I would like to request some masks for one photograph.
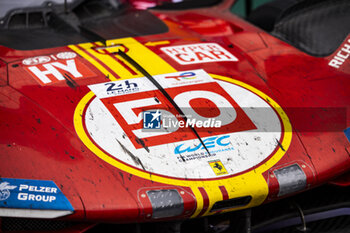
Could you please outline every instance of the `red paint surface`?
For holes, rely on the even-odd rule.
[[[350,79],[350,69],[338,69],[328,66],[329,58],[312,57],[273,37],[221,8],[214,7],[209,9],[169,12],[153,12],[169,26],[169,32],[163,34],[135,38],[142,43],[150,41],[169,40],[170,44],[164,46],[172,46],[204,42],[216,42],[238,58],[239,62],[202,63],[182,66],[160,51],[160,46],[153,46],[149,48],[178,70],[204,69],[209,73],[221,75],[245,82],[270,96],[280,104],[287,114],[293,127],[292,144],[282,159],[264,175],[269,185],[270,193],[268,201],[275,200],[279,185],[270,177],[273,170],[293,163],[304,164],[309,188],[322,184],[349,170],[349,142],[342,131],[350,126],[350,97],[349,93]],[[94,75],[74,80],[77,84],[76,88],[69,87],[65,81],[53,83],[44,87],[40,85],[23,66],[21,62],[25,58],[71,50],[67,47],[28,51],[19,51],[0,46],[0,177],[54,180],[73,205],[75,213],[67,218],[121,222],[150,221],[145,216],[150,207],[140,201],[138,193],[142,188],[161,187],[170,188],[174,187],[133,176],[110,165],[97,157],[80,141],[74,129],[73,120],[74,111],[79,101],[89,91],[87,85],[108,81],[104,75],[87,61],[80,57],[79,62]],[[190,211],[182,216],[187,217],[194,211],[195,201],[188,196],[184,199],[185,207]],[[208,208],[209,202],[204,189],[200,188],[204,201],[204,208],[200,215]],[[349,185],[348,176],[342,180],[335,181],[335,183]],[[192,193],[188,187],[185,192]]]

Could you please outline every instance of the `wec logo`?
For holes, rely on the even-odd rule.
[[[230,144],[229,140],[224,140],[227,139],[231,136],[227,135],[223,135],[225,136],[219,136],[221,137],[216,136],[204,139],[203,142],[207,149],[213,149],[216,147],[225,147],[229,145],[231,145]],[[199,143],[197,146],[191,147],[191,145],[189,146],[185,146],[184,147],[185,143],[182,143],[175,148],[174,153],[176,154],[180,154],[188,152],[195,152],[199,150],[205,150],[204,146],[203,145]]]

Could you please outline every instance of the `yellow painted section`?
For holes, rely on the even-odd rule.
[[[132,38],[122,38],[124,39],[108,40],[105,49],[100,49],[96,50],[96,45],[89,43],[85,43],[79,44],[80,48],[74,45],[69,46],[71,49],[79,54],[90,62],[98,69],[104,74],[109,76],[111,81],[114,81],[118,79],[127,79],[140,77],[144,76],[137,70],[121,57],[117,55],[111,53],[117,52],[119,49],[124,50],[124,47],[118,47],[118,45],[123,45],[128,49],[127,54],[131,57],[152,75],[156,75],[160,74],[177,72],[174,68],[167,63],[157,55],[136,40]],[[91,54],[100,62],[105,64],[111,70],[117,74],[120,78],[114,76],[103,67],[91,56],[88,54]],[[132,70],[137,74],[133,74],[119,62],[113,58],[113,56],[120,60]],[[104,45],[100,42],[96,42],[99,46],[104,47]],[[104,52],[108,50],[108,53]]]
[[[107,41],[107,46],[110,45],[120,44],[125,45],[128,49],[127,54],[131,57],[146,70],[152,75],[157,75],[166,73],[170,73],[177,72],[177,70],[176,70],[156,54],[133,38],[125,38],[121,39],[111,40]]]
[[[197,204],[195,212],[193,213],[191,217],[193,218],[198,216],[198,215],[201,211],[203,209],[204,201],[203,203],[203,198],[198,188],[199,187],[192,187],[192,191],[194,194],[196,198]]]
[[[145,43],[145,46],[154,46],[163,45],[170,44],[170,41],[152,41],[154,42],[149,42]]]
[[[203,215],[208,215],[215,214],[210,211],[214,203],[222,200],[222,194],[218,186],[225,186],[228,192],[229,198],[233,198],[251,195],[253,200],[246,206],[223,211],[225,212],[252,207],[259,205],[265,200],[268,194],[268,186],[262,174],[270,168],[280,160],[288,149],[290,145],[292,137],[292,130],[290,122],[286,114],[276,102],[259,90],[245,83],[227,77],[211,74],[214,79],[226,81],[243,87],[253,92],[262,98],[269,101],[271,105],[277,112],[282,120],[284,128],[284,137],[281,143],[285,151],[280,148],[277,151],[269,160],[255,169],[233,177],[222,177],[221,179],[196,181],[170,178],[156,175],[149,176],[149,173],[139,170],[113,159],[98,148],[89,138],[84,130],[82,113],[90,100],[95,97],[94,92],[89,92],[79,103],[74,114],[74,124],[77,134],[86,146],[97,156],[106,162],[126,172],[149,180],[151,179],[156,182],[186,187],[190,187],[196,198],[197,202],[197,207],[192,217],[196,217],[201,211],[203,207],[203,198],[198,187],[203,187],[206,191],[209,198],[209,208]],[[139,63],[146,70],[152,75],[177,72],[176,70],[154,53],[136,40],[131,38],[120,39],[107,41],[107,46],[122,44],[128,48],[127,54]],[[143,76],[140,74],[136,75],[131,75],[129,71],[115,63],[119,63],[110,59],[104,54],[97,54],[91,48],[92,44],[87,43],[79,45],[97,56],[100,61],[106,64],[123,79]],[[69,47],[89,61],[104,73],[103,69],[97,66],[93,59],[75,46]],[[125,61],[126,64],[130,65]]]
[[[121,64],[111,56],[117,56],[115,55],[104,53],[100,53],[104,50],[98,50],[94,49],[95,45],[91,43],[83,43],[85,44],[80,44],[80,47],[87,51],[95,57],[101,62],[105,64],[108,68],[116,73],[120,78],[125,79],[123,78],[128,79],[136,77],[142,77],[143,75],[139,72],[134,70],[137,74],[138,75],[134,75]]]
[[[108,71],[93,58],[90,56],[85,52],[76,46],[74,45],[69,45],[68,47],[77,53],[88,61],[98,69],[105,75],[109,77],[109,79],[113,81],[116,80],[117,80],[115,76]]]

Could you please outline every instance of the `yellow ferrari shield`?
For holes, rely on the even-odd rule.
[[[210,161],[208,162],[214,172],[217,176],[221,175],[228,174],[228,173],[224,166],[220,160],[216,160],[214,161]]]

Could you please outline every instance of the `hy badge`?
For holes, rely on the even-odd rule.
[[[74,83],[76,79],[85,78],[96,76],[82,61],[75,52],[61,52],[56,54],[57,55],[52,54],[48,56],[36,56],[38,57],[27,58],[22,61],[23,67],[32,77],[42,85],[54,84],[65,81],[67,82],[67,80]]]

